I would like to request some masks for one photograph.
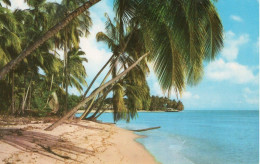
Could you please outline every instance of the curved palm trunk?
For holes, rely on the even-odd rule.
[[[83,114],[82,114],[78,120],[79,121],[86,117],[91,111],[93,109],[91,107],[93,103],[97,96],[98,98],[100,96],[100,92],[95,98],[93,98],[90,104]],[[116,64],[119,59],[119,55],[116,59],[116,61],[112,67],[106,75],[102,82],[101,82],[100,86],[102,86],[107,79],[111,73],[113,69],[116,65]]]
[[[113,54],[107,62],[96,75],[89,86],[85,93],[84,92],[83,99],[84,99],[89,91],[96,80],[97,78],[103,71],[106,67],[111,61],[113,59],[114,55]]]
[[[106,75],[102,82],[101,82],[100,86],[103,85],[106,80],[112,72],[113,70],[116,66],[120,56],[125,52],[125,48],[126,49],[129,42],[133,34],[134,33],[131,33],[128,39],[124,45],[122,49],[122,52],[116,57],[115,62],[109,71]],[[93,84],[96,79],[104,69],[110,62],[113,58],[115,55],[114,53],[111,57],[98,73],[92,81],[86,92],[84,94],[83,99],[84,99],[89,91]],[[78,120],[78,121],[82,120],[82,119],[87,117],[87,115],[91,112],[92,108],[91,107],[95,99],[96,98],[94,98],[88,107]],[[70,119],[72,119],[75,113],[74,112],[72,116],[70,116]],[[100,95],[100,93],[99,93],[97,97],[101,96]]]
[[[96,115],[98,114],[102,107],[104,103],[105,98],[107,95],[103,98],[103,99],[98,108],[93,115],[86,119],[93,120],[94,120]]]
[[[124,71],[117,76],[106,83],[98,88],[91,94],[86,98],[78,104],[72,109],[64,116],[60,119],[54,123],[50,126],[45,129],[46,130],[50,131],[52,130],[61,124],[73,114],[81,107],[83,106],[89,101],[93,98],[104,89],[111,84],[115,82],[121,78],[131,70],[145,57],[150,53],[148,52],[141,57],[134,63]]]
[[[105,107],[102,111],[102,112],[99,113],[95,118],[96,121],[98,117],[99,118],[106,110]]]
[[[96,115],[100,110],[103,105],[103,103],[109,92],[112,90],[113,86],[112,86],[108,89],[109,90],[105,92],[105,93],[101,98],[101,102],[98,108],[92,116],[89,117],[92,118],[96,116]],[[85,116],[79,118],[78,121],[83,120],[81,119],[86,118],[91,111],[90,109]],[[96,105],[92,106],[92,110],[93,108],[93,107]]]
[[[42,44],[49,39],[59,32],[62,29],[71,21],[76,17],[83,13],[86,10],[100,1],[102,0],[89,0],[81,6],[76,9],[61,21],[54,26],[49,30],[41,37],[38,39],[32,44],[21,52],[19,56],[10,62],[1,69],[0,74],[0,80],[8,73],[18,64],[25,58],[29,55],[35,50]]]
[[[91,88],[98,77],[103,71],[106,67],[111,61],[113,59],[114,55],[112,55],[105,65],[104,65],[96,75],[85,92],[82,98],[82,100],[85,98]],[[83,112],[85,113],[81,114],[86,116],[85,117],[92,111],[90,110],[89,110],[92,104],[91,103],[89,107],[88,105],[88,108]],[[69,120],[72,120],[75,114],[74,112],[70,117]],[[80,120],[82,119],[81,117]],[[84,116],[81,116],[83,117],[84,117]],[[93,101],[92,102],[93,104]]]

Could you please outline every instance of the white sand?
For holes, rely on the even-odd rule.
[[[44,131],[43,129],[50,125],[50,123],[41,123],[21,125],[4,126],[0,124],[0,163],[34,164],[71,163],[93,163],[116,164],[151,164],[156,163],[154,157],[148,153],[142,145],[133,140],[139,137],[139,136],[129,131],[119,128],[114,125],[101,124],[87,121],[83,121],[77,124],[64,124],[51,131]]]

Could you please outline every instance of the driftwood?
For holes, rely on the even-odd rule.
[[[132,130],[130,131],[139,132],[146,131],[160,128],[160,126],[158,127],[153,127],[144,129]]]

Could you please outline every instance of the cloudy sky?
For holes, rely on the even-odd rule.
[[[225,33],[224,47],[215,61],[205,65],[204,77],[200,84],[194,87],[187,87],[181,99],[185,105],[185,109],[190,110],[208,110],[212,109],[223,110],[250,110],[258,109],[259,103],[259,14],[259,0],[218,0],[216,6],[224,27]],[[85,64],[88,75],[87,81],[90,83],[94,76],[108,59],[111,55],[110,51],[104,44],[95,42],[95,34],[100,31],[104,31],[104,23],[106,20],[104,16],[105,11],[112,19],[114,15],[113,10],[113,0],[103,0],[90,9],[91,16],[93,21],[93,25],[91,29],[91,34],[86,38],[82,38],[80,45],[82,49],[86,52],[86,57],[89,62]],[[147,77],[152,96],[153,95],[163,96],[155,75],[152,73]],[[26,8],[26,6],[23,2],[23,0],[12,0],[13,8]],[[70,93],[79,94],[74,88],[70,88]],[[101,79],[100,78],[94,86],[98,87],[99,83]],[[171,98],[175,98],[173,93]],[[60,0],[55,1],[59,2]]]

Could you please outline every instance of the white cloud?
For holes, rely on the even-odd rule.
[[[226,62],[222,59],[219,59],[209,64],[206,69],[206,77],[208,77],[210,79],[220,81],[230,81],[234,83],[240,84],[247,83],[254,83],[259,80],[257,80],[258,76],[253,74],[252,69],[251,71],[248,67],[235,62]]]
[[[240,22],[244,21],[243,20],[242,18],[236,15],[231,15],[230,18],[235,21]]]
[[[249,35],[247,34],[243,34],[238,37],[236,37],[235,33],[231,32],[233,31],[229,31],[225,33],[224,43],[224,47],[221,53],[224,58],[229,61],[232,61],[236,59],[239,53],[239,47],[249,42]]]

